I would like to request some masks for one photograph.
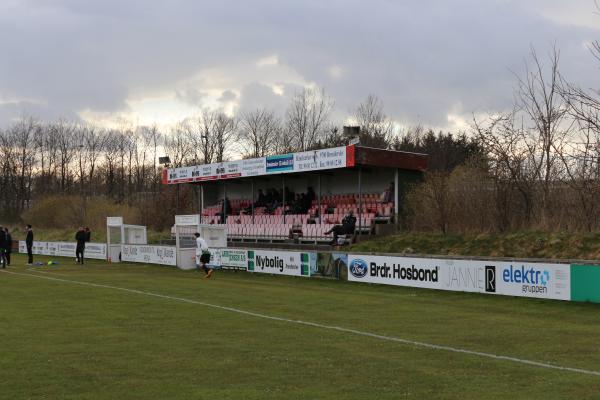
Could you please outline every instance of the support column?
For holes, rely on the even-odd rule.
[[[395,169],[394,184],[394,223],[395,221],[396,231],[400,230],[399,229],[399,169],[397,168]]]
[[[255,199],[255,195],[254,178],[251,178],[251,189],[252,193],[251,202],[251,213],[252,217],[251,219],[253,225],[255,222],[255,218],[254,220],[255,212],[254,207]]]
[[[285,208],[286,203],[285,188],[285,176],[286,175],[282,174],[282,208],[283,224],[287,223],[286,222]]]
[[[318,212],[319,224],[322,224],[322,220],[323,220],[322,216],[321,207],[321,195],[322,191],[321,180],[321,175],[319,172],[318,177]]]
[[[359,236],[363,235],[362,234],[362,167],[359,167],[358,176],[358,184],[359,200],[358,221]]]
[[[227,196],[227,190],[226,183],[227,182],[223,181],[223,202],[222,207],[223,219],[222,223],[225,224],[227,223],[226,204]]]
[[[204,210],[204,184],[201,184],[200,187],[200,201],[201,211],[200,209],[201,221]]]
[[[176,184],[176,215],[180,214],[179,213],[179,206],[180,200],[179,202],[180,194],[180,184]]]

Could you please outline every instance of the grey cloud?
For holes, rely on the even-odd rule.
[[[180,84],[204,69],[236,65],[250,65],[267,54],[277,54],[281,63],[294,69],[307,80],[324,87],[336,100],[336,115],[341,116],[351,110],[371,92],[383,99],[388,114],[402,122],[444,126],[448,113],[503,109],[510,106],[515,79],[511,71],[523,72],[523,62],[532,44],[542,56],[554,43],[562,50],[562,72],[586,87],[600,87],[596,64],[582,43],[600,37],[598,30],[550,20],[532,8],[523,8],[518,1],[384,1],[331,0],[327,1],[225,0],[218,2],[183,0],[168,2],[126,1],[30,0],[15,3],[0,12],[0,97],[41,99],[47,106],[29,107],[41,117],[74,116],[82,109],[106,112],[126,110],[126,98],[133,92],[176,91]],[[284,110],[293,87],[291,82],[283,82],[285,96],[279,96],[263,83],[249,81],[241,89],[239,109],[261,106]],[[194,105],[202,100],[203,89],[201,85],[192,89],[180,89],[175,95],[180,99]],[[25,110],[2,106],[0,126]],[[581,1],[571,6],[595,12],[593,2]],[[343,72],[338,78],[330,74],[331,66],[339,66]],[[225,91],[222,97],[233,100],[232,91]]]
[[[219,99],[220,102],[224,103],[236,100],[237,98],[237,94],[230,90],[225,90],[221,95]]]
[[[175,93],[176,98],[183,102],[187,103],[193,106],[199,106],[202,100],[206,97],[206,93],[204,93],[194,88],[186,88],[188,89],[177,90]]]

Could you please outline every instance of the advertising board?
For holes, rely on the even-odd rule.
[[[311,270],[311,263],[316,264],[316,253],[295,252],[283,251],[248,250],[247,270],[251,272],[295,276],[300,276],[309,277]]]
[[[570,300],[570,265],[566,264],[469,260],[435,259],[383,256],[348,255],[348,280],[351,281],[446,290],[484,293],[527,297],[566,300]]]
[[[121,253],[121,260],[124,262],[134,262],[154,264],[176,266],[176,248],[172,246],[137,245],[121,245],[122,250]]]
[[[250,159],[231,161],[218,163],[168,169],[164,176],[164,183],[169,184],[183,183],[223,179],[227,179],[274,174],[311,171],[346,167],[348,162],[352,165],[354,164],[353,157],[349,162],[347,157],[355,154],[345,146],[340,147],[270,156]]]
[[[76,242],[46,242],[34,241],[32,249],[33,254],[40,255],[66,257],[71,257],[75,258],[76,246]],[[105,260],[107,256],[106,251],[106,244],[98,243],[86,243],[84,257],[90,259],[101,259]],[[25,241],[19,241],[19,253],[27,253]]]

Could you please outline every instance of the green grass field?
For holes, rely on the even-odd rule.
[[[75,265],[72,260],[58,259],[60,266],[24,267],[24,257],[16,255],[8,273],[0,273],[0,399],[545,399],[600,399],[600,376],[555,369],[393,341],[391,337],[593,371],[600,371],[600,306],[595,305],[370,285],[315,279],[280,277],[218,270],[213,280],[202,279],[202,274],[158,266],[93,262],[83,267]],[[389,337],[375,337],[331,328],[338,327]],[[279,320],[241,313],[236,309],[283,319]],[[325,326],[299,324],[298,320]],[[232,308],[215,308],[202,303]]]

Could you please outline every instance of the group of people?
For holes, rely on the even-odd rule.
[[[12,237],[8,228],[0,226],[0,264],[1,268],[5,268],[10,265],[11,261],[12,245]]]
[[[5,268],[11,265],[11,258],[13,242],[12,236],[8,228],[9,227],[0,227],[0,267]],[[25,228],[26,234],[26,245],[28,256],[28,260],[27,265],[33,265],[33,233],[31,225],[27,224]]]
[[[308,187],[306,193],[295,193],[286,186],[285,188],[281,189],[272,188],[266,189],[266,193],[261,189],[258,190],[257,198],[254,204],[254,208],[264,207],[267,214],[271,214],[279,207],[284,205],[290,208],[286,212],[286,214],[305,214],[307,213],[316,197],[315,191],[312,187]],[[247,213],[251,212],[251,208],[244,210]]]
[[[13,241],[12,236],[8,228],[0,226],[0,267],[5,268],[11,264],[12,243]],[[85,244],[91,240],[91,232],[89,227],[79,227],[79,228],[75,235],[76,245],[76,262],[82,264],[84,263]],[[33,265],[33,249],[34,235],[31,224],[26,224],[25,229],[26,235],[25,242],[27,253],[27,261],[26,265]]]

